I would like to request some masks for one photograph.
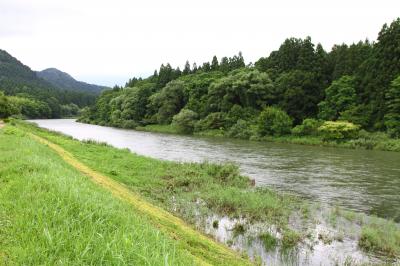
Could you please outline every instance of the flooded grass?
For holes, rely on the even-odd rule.
[[[179,163],[162,161],[132,154],[127,150],[122,150],[95,143],[82,143],[53,132],[46,131],[24,123],[18,126],[29,130],[63,147],[80,160],[96,170],[108,175],[115,180],[124,184],[133,191],[137,192],[155,204],[175,213],[201,230],[234,249],[244,252],[256,261],[260,260],[264,263],[273,261],[277,264],[302,264],[319,265],[327,260],[332,264],[344,265],[346,262],[365,263],[385,262],[390,256],[389,263],[397,262],[398,250],[394,247],[399,241],[392,236],[400,231],[397,225],[391,229],[391,235],[381,234],[373,225],[373,219],[366,219],[367,216],[335,208],[328,208],[307,202],[291,195],[278,193],[270,189],[253,187],[249,179],[240,175],[237,167],[232,165],[218,165],[207,163]],[[391,243],[389,248],[379,248],[385,241]],[[382,223],[391,223],[382,219]],[[276,248],[271,248],[273,241]]]
[[[259,238],[262,242],[264,246],[264,247],[267,251],[270,250],[274,249],[277,245],[278,244],[278,240],[272,235],[268,232],[266,232],[259,235]]]
[[[387,256],[396,257],[400,256],[400,233],[399,226],[394,223],[389,223],[380,221],[375,221],[367,225],[362,226],[361,235],[359,242],[359,246],[365,250],[379,253],[389,255]]]

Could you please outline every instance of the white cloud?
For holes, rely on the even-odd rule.
[[[109,85],[122,84],[129,78],[137,75],[147,76],[162,63],[170,62],[174,66],[182,66],[186,60],[199,63],[210,60],[214,54],[218,56],[230,56],[241,50],[247,62],[254,61],[278,48],[285,38],[311,36],[315,43],[321,42],[328,51],[334,43],[351,43],[367,38],[374,40],[384,22],[389,23],[399,15],[400,2],[396,0],[368,1],[324,1],[310,0],[260,1],[254,0],[240,1],[218,0],[192,1],[174,0],[130,1],[116,0],[112,1],[44,0],[0,0],[0,49],[4,49],[35,70],[39,70],[49,67],[56,67],[71,74],[76,78],[84,81]]]

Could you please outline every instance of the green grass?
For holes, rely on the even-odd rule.
[[[180,134],[179,133],[178,129],[174,126],[170,124],[168,125],[157,125],[153,124],[155,125],[148,125],[141,127],[140,126],[135,128],[136,130],[143,131],[154,132],[159,133],[178,134]]]
[[[300,210],[303,219],[310,220],[314,219],[310,211],[311,206],[307,202],[286,194],[281,194],[268,189],[253,188],[250,184],[249,179],[240,175],[237,167],[230,165],[217,165],[206,163],[180,163],[163,161],[133,154],[128,149],[117,149],[101,143],[91,142],[80,142],[61,134],[41,129],[27,123],[17,121],[17,127],[25,131],[30,131],[59,145],[72,154],[77,159],[97,171],[106,175],[119,182],[124,184],[131,190],[138,193],[154,204],[174,213],[187,221],[194,223],[194,214],[201,210],[205,215],[214,213],[231,217],[246,217],[250,223],[259,221],[275,225],[282,230],[283,237],[279,244],[286,248],[293,247],[304,238],[304,233],[293,231],[288,223],[290,215]],[[391,235],[381,234],[382,242],[370,240],[367,249],[361,234],[359,244],[360,246],[371,251],[390,255],[394,253],[398,255],[396,249],[380,248],[381,244],[386,242],[393,243],[392,235],[400,234],[400,229],[394,226]],[[365,215],[333,209],[333,214],[347,219],[351,222],[357,223],[361,218],[364,226],[372,225]],[[381,219],[383,224],[390,224],[390,222]]]
[[[19,127],[33,132],[61,146],[72,154],[78,159],[93,169],[105,174],[126,185],[132,190],[142,195],[152,202],[169,210],[176,209],[176,213],[187,220],[192,221],[194,210],[190,207],[197,208],[196,202],[200,199],[205,202],[205,211],[210,211],[224,215],[247,217],[256,220],[271,221],[285,227],[290,213],[298,206],[298,200],[291,196],[279,194],[267,189],[253,189],[248,178],[240,175],[237,167],[232,165],[218,165],[206,163],[180,163],[163,161],[133,154],[127,149],[122,150],[93,142],[80,142],[54,132],[50,132],[25,123],[19,123]]]
[[[302,239],[301,235],[297,232],[290,230],[286,230],[283,234],[282,240],[282,244],[283,248],[289,248],[293,247]]]
[[[269,233],[267,232],[259,235],[260,240],[263,242],[264,246],[264,247],[267,251],[270,250],[271,250],[277,246],[278,242],[276,238]]]
[[[362,226],[362,230],[361,235],[359,242],[359,246],[365,250],[383,254],[388,255],[394,257],[400,257],[400,231],[399,226],[392,222],[383,221],[380,219],[375,219],[372,223]]]
[[[174,241],[156,228],[142,215],[136,214],[130,205],[115,198],[108,192],[89,181],[90,180],[72,168],[47,147],[29,138],[20,130],[5,127],[0,133],[0,264],[5,265],[157,265],[194,265],[193,257],[184,250],[179,248]]]

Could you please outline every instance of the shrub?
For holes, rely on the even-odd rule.
[[[256,118],[258,113],[255,109],[247,107],[246,108],[236,104],[230,109],[226,116],[225,126],[227,127],[231,127],[235,125],[239,120],[251,121],[255,119]]]
[[[12,108],[7,97],[0,91],[0,119],[9,117],[12,113]]]
[[[196,121],[198,116],[197,113],[191,110],[187,109],[182,109],[178,114],[173,117],[173,121],[172,124],[177,127],[178,132],[189,134],[193,133]]]
[[[274,107],[266,107],[261,113],[258,118],[258,130],[261,136],[270,135],[274,135],[278,136],[290,133],[291,128],[292,124],[292,120],[287,114],[287,113],[278,108]]]
[[[295,135],[301,136],[310,135],[317,135],[318,133],[318,129],[322,124],[322,122],[318,120],[309,118],[308,119],[304,119],[301,125],[298,125],[291,130],[291,133]]]
[[[224,127],[225,125],[226,118],[226,114],[221,112],[214,112],[216,113],[211,113],[203,119],[199,120],[196,124],[195,127],[195,131],[199,131],[211,129],[219,129]]]
[[[352,139],[357,137],[359,132],[360,128],[359,126],[349,122],[345,121],[325,121],[318,129],[318,130],[321,134],[324,140],[337,140]]]
[[[122,123],[122,127],[128,129],[134,129],[139,125],[133,120],[124,120]]]
[[[252,125],[250,124],[251,123],[244,120],[240,119],[230,128],[230,129],[227,134],[230,137],[244,139],[249,139],[253,134]]]

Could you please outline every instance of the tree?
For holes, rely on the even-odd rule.
[[[5,118],[9,117],[12,113],[11,105],[10,105],[8,100],[4,93],[0,91],[0,118]]]
[[[399,75],[400,71],[400,17],[389,25],[385,24],[379,33],[377,42],[374,45],[370,55],[357,72],[358,89],[358,93],[361,97],[361,101],[366,105],[370,106],[371,110],[371,114],[369,126],[376,130],[380,130],[384,129],[385,101],[385,96],[389,88],[392,81]]]
[[[292,125],[292,119],[285,112],[278,108],[274,107],[266,107],[260,114],[258,118],[258,131],[261,136],[270,135],[278,136],[286,134],[290,132]]]
[[[217,112],[219,111],[228,112],[235,104],[244,107],[249,107],[257,109],[261,109],[265,104],[273,104],[275,99],[275,88],[273,83],[267,73],[262,73],[257,70],[238,70],[230,75],[220,79],[210,85],[208,96],[208,107],[209,111]]]
[[[179,132],[186,134],[189,134],[193,133],[196,122],[198,118],[198,114],[188,109],[182,109],[178,114],[173,117],[172,124],[176,126]]]
[[[182,72],[183,75],[187,75],[191,73],[191,69],[189,61],[186,61],[184,68]]]
[[[294,120],[295,124],[298,124],[306,118],[315,117],[318,112],[318,108],[317,104],[322,100],[323,95],[317,75],[312,72],[307,72],[299,70],[294,70],[296,71],[287,72],[280,75],[276,82],[276,92],[279,107],[288,113]]]
[[[179,112],[183,108],[186,103],[185,96],[184,91],[185,93],[185,83],[181,81],[175,80],[168,83],[161,91],[157,93],[152,95],[149,99],[150,102],[148,107],[156,109],[155,117],[158,123],[163,124],[167,124],[171,123],[173,116]]]
[[[342,113],[354,107],[356,103],[357,99],[356,100],[355,82],[354,77],[348,76],[343,76],[338,80],[334,81],[325,91],[326,96],[325,100],[318,104],[319,110],[319,117],[324,120],[336,120],[340,117]]]
[[[400,138],[400,76],[393,80],[389,89],[386,95],[386,113],[384,119],[385,125],[389,134],[393,137]]]
[[[211,70],[215,71],[219,69],[219,64],[218,60],[216,56],[213,56],[212,62],[211,65]]]

